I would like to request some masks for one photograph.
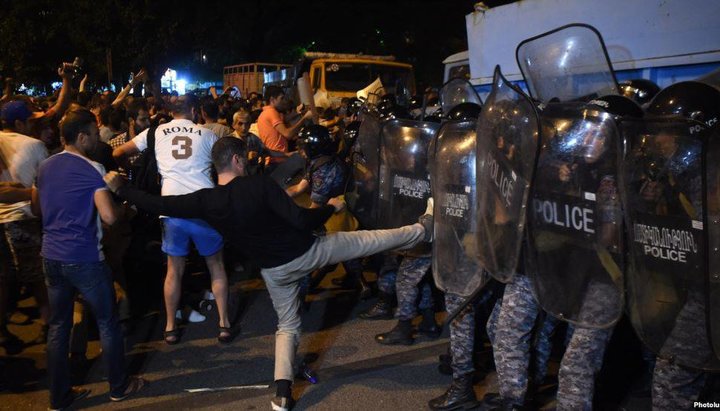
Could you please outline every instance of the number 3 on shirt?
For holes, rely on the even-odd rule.
[[[185,136],[175,136],[172,141],[172,156],[176,159],[181,160],[189,158],[192,154],[192,144],[193,140],[189,137]]]

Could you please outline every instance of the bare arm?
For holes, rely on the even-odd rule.
[[[69,97],[72,86],[71,82],[72,74],[66,71],[62,67],[57,70],[62,79],[62,85],[56,104],[54,105],[44,113],[43,118],[52,118],[61,116],[65,111],[69,105],[70,101]]]
[[[32,189],[26,188],[20,183],[8,182],[0,182],[0,203],[5,203],[10,204],[23,201],[27,201],[31,199],[31,195]]]
[[[140,151],[132,140],[125,143],[119,147],[113,150],[112,156],[118,164],[123,166],[127,166],[127,159],[134,154],[138,153]]]
[[[294,198],[303,193],[309,188],[309,182],[305,179],[303,179],[297,184],[289,187],[285,190],[288,195],[292,198]],[[312,207],[315,208],[317,207]]]
[[[113,200],[109,190],[97,190],[94,195],[94,201],[100,217],[103,222],[109,225],[113,225],[121,215],[122,211],[115,203]]]
[[[130,92],[138,83],[143,81],[146,79],[146,75],[145,71],[141,69],[133,78],[131,82],[126,86],[122,90],[118,95],[116,99],[113,101],[112,106],[115,107],[119,106],[124,100]]]
[[[36,187],[34,187],[30,190],[32,190],[31,195],[31,209],[32,213],[36,216],[41,216],[41,209],[39,197],[39,192]]]
[[[307,111],[295,124],[290,127],[287,127],[282,123],[277,124],[274,128],[284,137],[288,139],[294,139],[294,138],[306,119],[311,119],[313,115],[311,111]]]

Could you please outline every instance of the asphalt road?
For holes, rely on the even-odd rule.
[[[275,389],[271,385],[273,370],[274,334],[277,321],[269,297],[260,280],[247,276],[233,286],[236,337],[228,346],[217,343],[216,312],[210,312],[205,322],[184,324],[181,343],[167,346],[162,340],[164,317],[160,311],[151,312],[139,319],[127,338],[128,361],[131,373],[143,376],[151,384],[137,396],[120,403],[110,403],[98,341],[93,339],[88,346],[88,362],[74,369],[75,382],[92,389],[90,396],[77,404],[77,409],[137,409],[141,410],[190,409],[223,409],[244,410],[267,409]],[[297,378],[294,389],[298,410],[428,410],[427,402],[445,391],[451,378],[438,372],[438,355],[445,353],[448,347],[447,330],[437,341],[419,338],[413,346],[381,346],[374,341],[374,335],[390,330],[395,324],[394,320],[370,321],[358,319],[357,314],[371,305],[372,301],[358,301],[355,292],[333,288],[329,278],[340,275],[340,270],[323,281],[320,293],[312,295],[303,319],[304,330],[298,354],[305,358],[318,377],[317,385]],[[5,384],[0,394],[0,410],[44,410],[48,405],[44,345],[27,346],[19,355],[2,357],[2,374]],[[32,320],[31,300],[24,300],[12,320],[11,330],[26,341],[32,340],[40,330],[37,322]],[[495,372],[490,372],[474,386],[478,397],[497,390]],[[614,409],[649,409],[646,399],[601,408]],[[552,386],[548,386],[543,409],[552,409]],[[208,392],[187,392],[202,388],[216,390]],[[550,371],[556,372],[558,364],[554,361]],[[443,314],[438,314],[438,321],[442,321]]]

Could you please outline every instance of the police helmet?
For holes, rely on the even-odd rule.
[[[363,104],[361,100],[357,98],[353,97],[349,101],[347,105],[346,112],[346,116],[358,115],[359,114]]]
[[[695,120],[703,123],[709,128],[717,127],[720,116],[720,90],[708,84],[695,81],[687,81],[673,84],[664,89],[653,98],[646,110],[648,114],[659,115],[676,115]]]
[[[336,143],[331,136],[328,130],[325,126],[317,125],[310,125],[302,128],[298,135],[298,139],[297,142],[300,149],[304,151],[306,155],[310,160],[324,155],[331,155],[335,153],[337,149]]]
[[[343,132],[343,139],[345,142],[346,147],[352,146],[355,142],[359,133],[360,126],[361,122],[359,121],[353,121],[346,126]]]
[[[400,106],[388,101],[380,103],[378,109],[379,117],[381,121],[387,121],[395,119],[405,119],[410,118],[410,114],[408,112],[404,107]]]
[[[446,120],[464,121],[477,120],[481,111],[481,106],[475,103],[465,102],[466,103],[461,103],[453,107],[445,116]]]
[[[625,81],[619,83],[621,94],[635,101],[638,105],[642,106],[650,102],[655,95],[660,91],[660,87],[652,81],[644,79],[634,79]]]
[[[608,113],[619,116],[634,117],[643,117],[643,112],[639,105],[635,101],[628,97],[619,95],[606,95],[593,100],[587,104],[598,106],[602,108]]]

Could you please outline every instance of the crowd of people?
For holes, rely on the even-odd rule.
[[[368,320],[397,318],[397,326],[375,338],[380,345],[411,345],[418,334],[435,340],[443,330],[437,322],[429,247],[433,231],[433,197],[417,223],[395,229],[358,231],[358,221],[349,213],[343,199],[350,176],[350,156],[358,134],[360,100],[344,99],[339,108],[315,112],[292,102],[283,89],[272,86],[245,99],[211,89],[207,96],[133,93],[148,76],[141,70],[119,94],[87,91],[84,78],[77,90],[73,89],[73,71],[64,66],[57,72],[64,82],[55,97],[39,100],[18,94],[8,85],[2,98],[0,144],[0,251],[3,263],[0,272],[0,344],[8,354],[16,354],[25,344],[8,330],[7,320],[21,289],[31,292],[39,309],[42,333],[29,344],[47,344],[50,409],[65,409],[88,394],[88,390],[70,386],[68,362],[76,355],[83,355],[86,343],[77,339],[75,329],[83,325],[72,314],[90,309],[95,317],[106,362],[111,401],[121,401],[143,389],[146,380],[125,373],[123,334],[131,328],[133,315],[142,309],[132,295],[134,272],[146,270],[141,256],[151,243],[160,244],[167,261],[162,294],[165,313],[163,341],[170,345],[181,343],[183,278],[194,249],[204,259],[209,275],[209,287],[218,311],[217,339],[220,344],[230,344],[238,331],[231,324],[228,268],[249,261],[258,266],[279,318],[274,349],[276,394],[270,403],[273,410],[292,409],[296,351],[300,338],[301,308],[306,295],[340,262],[347,274],[334,283],[357,290],[359,298],[369,298],[373,292],[364,275],[367,257],[376,256],[378,300],[358,317]],[[478,407],[473,387],[477,361],[475,336],[480,328],[492,343],[500,388],[499,396],[485,396],[482,408],[509,410],[532,408],[533,390],[545,380],[557,319],[543,314],[532,294],[529,277],[521,273],[503,290],[499,283],[490,284],[475,304],[463,305],[463,298],[449,293],[444,299],[447,311],[462,310],[450,325],[451,342],[448,355],[441,357],[441,370],[453,376],[448,391],[429,402],[430,409],[445,410]],[[569,326],[559,378],[558,410],[592,409],[596,379],[611,332]],[[678,404],[658,396],[657,409],[670,409]],[[243,250],[242,256],[224,253],[228,246]],[[415,329],[412,324],[418,313],[423,317]],[[192,309],[190,316],[203,316]]]

